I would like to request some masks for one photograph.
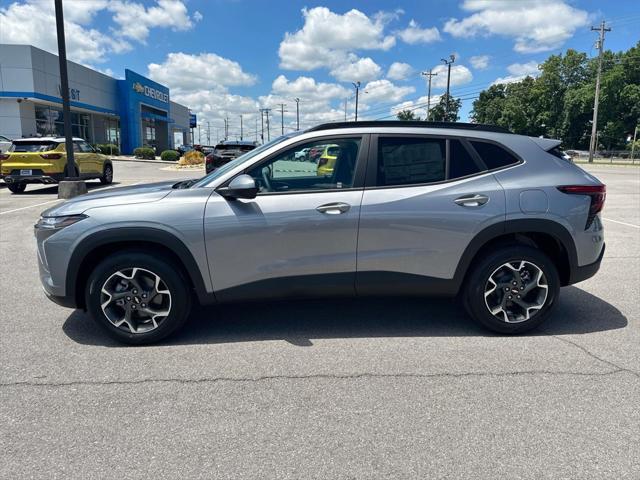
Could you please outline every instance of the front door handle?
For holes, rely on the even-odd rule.
[[[478,194],[471,195],[466,195],[458,198],[453,201],[458,205],[466,207],[479,207],[485,204],[489,201],[489,197],[484,195]]]
[[[334,203],[330,203],[319,206],[316,209],[318,212],[331,215],[335,215],[344,213],[348,211],[351,206],[346,203],[336,202]]]

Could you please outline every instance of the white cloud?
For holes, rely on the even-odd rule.
[[[14,3],[5,8],[0,8],[0,43],[19,44],[29,44],[53,53],[57,55],[57,40],[53,2],[46,4],[38,3]],[[128,44],[105,34],[95,29],[87,28],[80,24],[88,22],[97,11],[89,8],[81,15],[67,15],[67,11],[71,11],[82,6],[65,2],[65,30],[67,53],[70,60],[82,63],[97,63],[104,62],[110,52],[122,52],[130,48]],[[80,22],[75,24],[73,17]]]
[[[186,30],[194,26],[183,0],[157,0],[156,4],[146,7],[141,3],[118,0],[64,0],[66,45],[69,59],[80,63],[91,64],[105,62],[111,53],[121,53],[133,49],[130,40],[145,43],[151,28],[170,28],[174,30]],[[4,7],[0,7],[0,42],[15,44],[30,44],[57,55],[57,39],[55,25],[54,2],[49,0],[28,0],[23,3],[16,2]],[[108,34],[90,26],[99,12],[108,12],[113,14],[113,21],[115,25]],[[203,16],[196,12],[192,20],[200,20]]]
[[[361,94],[360,99],[365,104],[373,104],[389,102],[398,102],[411,93],[415,92],[415,88],[411,86],[398,86],[386,79],[382,79],[369,82],[361,89]]]
[[[534,77],[540,74],[539,65],[537,61],[531,61],[526,63],[515,63],[508,66],[507,70],[511,75],[497,78],[491,85],[500,84],[515,83],[521,81],[528,76]]]
[[[217,55],[213,53],[204,53],[193,55],[178,52],[168,54],[166,60],[160,64],[152,63],[148,65],[149,77],[170,88],[183,90],[217,88],[222,87],[244,85],[253,85],[256,81],[256,77],[243,71],[239,63]]]
[[[499,35],[515,38],[514,50],[523,53],[531,53],[552,50],[561,46],[566,40],[572,36],[576,29],[586,26],[589,21],[589,15],[586,11],[575,8],[569,5],[563,0],[524,0],[514,1],[492,0],[465,0],[462,5],[463,9],[473,13],[469,16],[461,19],[452,18],[445,23],[444,30],[455,37],[462,38],[470,38],[478,36]]]
[[[389,68],[387,74],[387,78],[394,80],[405,80],[414,73],[414,71],[410,64],[400,62],[394,62]]]
[[[124,37],[133,39],[142,43],[146,42],[150,29],[156,27],[170,28],[175,31],[183,31],[192,28],[193,24],[192,20],[189,16],[186,5],[180,0],[158,0],[156,5],[148,7],[140,3],[113,0],[109,5],[109,10],[114,13],[113,21],[119,25],[118,34]],[[201,18],[201,14],[195,16]]]
[[[473,75],[471,71],[464,65],[452,65],[451,70],[450,86],[452,87],[466,84],[472,81]],[[447,66],[441,63],[432,69],[432,72],[438,74],[432,78],[432,86],[435,88],[445,88],[447,83]]]
[[[440,35],[439,31],[436,27],[428,28],[421,28],[420,26],[413,18],[409,23],[408,27],[398,32],[398,36],[406,43],[410,44],[427,43],[431,43],[440,40]]]
[[[487,55],[481,55],[479,56],[473,56],[470,58],[470,62],[473,68],[477,70],[482,70],[488,68],[489,62],[490,57]]]
[[[351,62],[346,62],[336,66],[330,72],[332,76],[341,81],[360,81],[365,82],[379,77],[382,71],[380,67],[371,58],[367,57]]]
[[[379,76],[381,72],[380,67],[370,58],[360,58],[353,52],[361,50],[387,50],[395,45],[395,36],[384,34],[385,24],[398,14],[379,13],[370,18],[360,11],[353,9],[343,14],[336,14],[324,6],[302,10],[304,21],[303,27],[293,33],[287,32],[279,47],[280,69],[311,71],[318,68],[329,68],[335,77],[345,81],[359,80],[364,81]]]
[[[290,82],[284,75],[280,75],[272,82],[272,92],[273,94],[292,99],[297,97],[304,101],[328,101],[345,97],[351,94],[351,91],[338,84],[319,82],[310,77],[301,76]]]

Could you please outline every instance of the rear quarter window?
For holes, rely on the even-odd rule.
[[[471,144],[483,161],[489,170],[501,168],[519,163],[519,161],[515,156],[505,149],[495,144],[481,141],[470,141]]]

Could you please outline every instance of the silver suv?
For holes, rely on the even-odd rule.
[[[112,189],[82,196],[45,211],[35,228],[41,281],[49,298],[63,306],[86,309],[110,335],[124,342],[138,344],[156,341],[174,332],[187,320],[193,299],[203,304],[265,298],[347,295],[457,295],[470,315],[484,326],[501,333],[520,333],[534,328],[548,318],[557,302],[560,287],[581,281],[597,273],[604,251],[603,227],[599,215],[605,200],[605,186],[590,174],[553,153],[560,141],[516,135],[496,127],[471,124],[437,124],[422,122],[354,122],[326,124],[278,138],[230,162],[201,179]],[[319,151],[313,161],[299,161],[299,152]]]

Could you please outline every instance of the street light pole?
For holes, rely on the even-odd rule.
[[[358,104],[359,94],[359,90],[361,83],[360,81],[356,82],[352,82],[356,90],[355,105],[355,121],[359,120],[358,119]]]
[[[240,114],[240,141],[243,141],[243,116],[244,115]]]
[[[296,122],[297,126],[296,130],[300,131],[299,120],[299,105],[300,99],[298,98],[293,99],[296,101]]]
[[[86,184],[78,177],[78,173],[75,165],[69,92],[68,72],[67,67],[65,35],[64,30],[64,21],[62,0],[54,0],[55,10],[60,76],[60,87],[63,106],[63,114],[65,145],[67,160],[66,172],[65,179],[59,183],[58,198],[71,198],[87,192]]]

